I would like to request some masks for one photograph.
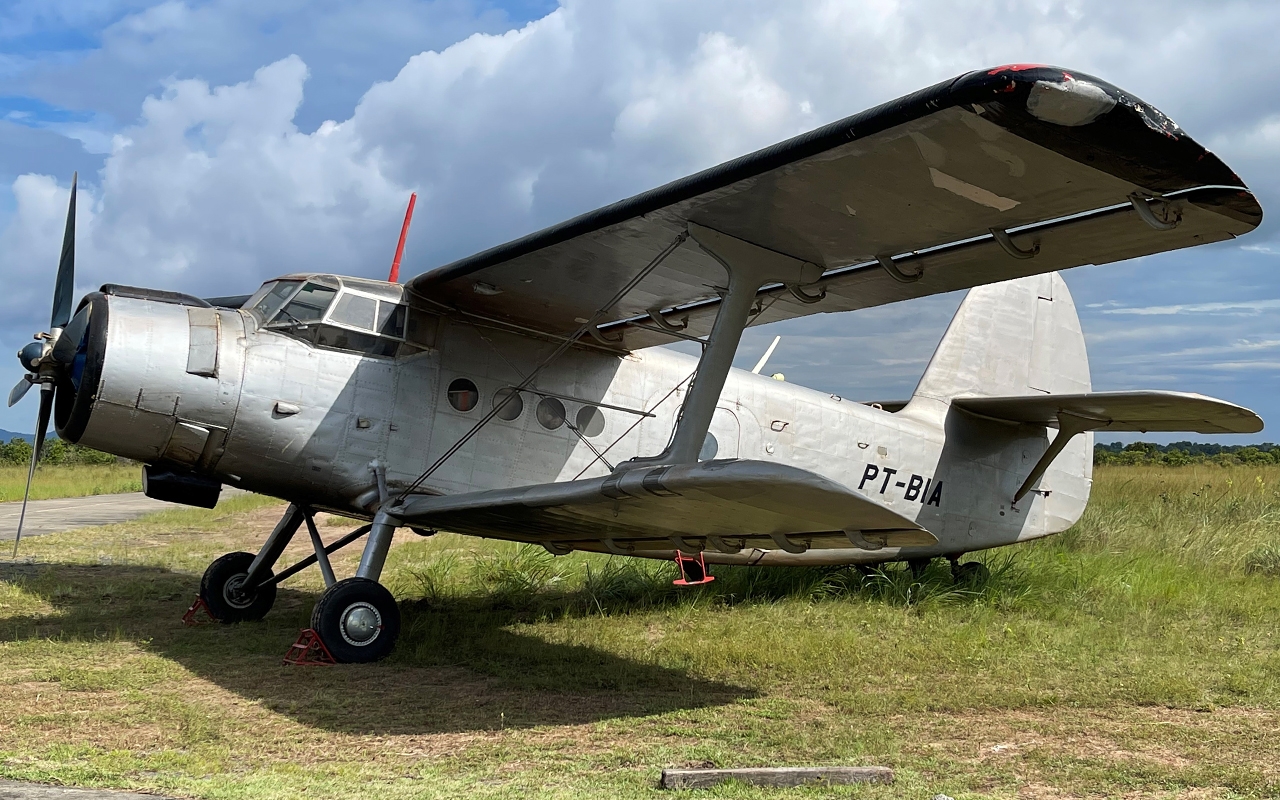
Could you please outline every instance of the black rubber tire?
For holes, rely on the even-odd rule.
[[[261,620],[271,609],[276,598],[276,586],[272,584],[260,589],[251,596],[237,596],[235,589],[246,575],[255,555],[244,552],[234,552],[222,556],[211,563],[201,579],[200,594],[213,617],[220,622],[226,624]],[[270,578],[273,574],[268,570],[262,577]]]
[[[985,565],[979,562],[966,562],[957,565],[953,570],[953,579],[956,584],[969,587],[980,587],[986,584],[990,577],[990,571]]]
[[[387,657],[394,649],[401,627],[401,619],[397,603],[389,591],[376,581],[363,578],[349,578],[336,583],[322,594],[313,610],[311,624],[336,661],[343,663],[370,663]],[[369,639],[361,641],[349,632],[344,632],[344,623],[349,613],[360,608],[372,610],[377,629]]]

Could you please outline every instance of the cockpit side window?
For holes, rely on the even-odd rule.
[[[311,322],[321,319],[338,290],[320,284],[307,282],[277,315],[272,324],[290,325]]]
[[[406,306],[383,300],[378,302],[377,330],[381,335],[401,338],[405,338],[405,328]]]
[[[370,331],[374,330],[377,301],[372,298],[348,292],[344,292],[335,305],[334,309],[330,316],[331,321],[363,330]]]

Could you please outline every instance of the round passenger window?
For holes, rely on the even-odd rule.
[[[603,413],[596,407],[592,406],[582,406],[576,416],[576,426],[585,437],[595,437],[603,432],[605,424]]]
[[[718,451],[718,442],[716,438],[712,433],[708,432],[698,457],[699,461],[706,461],[714,459]]]
[[[510,421],[517,419],[523,411],[523,399],[515,389],[509,388],[503,388],[496,392],[494,398],[494,407],[499,409],[496,414],[499,419]]]
[[[455,380],[449,385],[447,394],[450,405],[456,410],[462,412],[469,412],[475,408],[479,399],[479,393],[475,383],[463,377]]]
[[[562,402],[553,397],[544,397],[539,403],[536,409],[536,416],[539,423],[548,430],[556,430],[562,426],[566,418],[566,411]]]

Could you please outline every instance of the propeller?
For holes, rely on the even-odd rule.
[[[68,376],[89,322],[88,305],[72,319],[74,280],[76,199],[78,174],[73,174],[68,213],[55,285],[49,332],[38,334],[33,341],[18,351],[19,360],[28,372],[10,392],[8,405],[12,406],[24,397],[33,385],[39,384],[40,396],[33,449],[15,541],[13,554],[16,559],[35,470],[40,458],[53,406],[56,386],[60,378]]]

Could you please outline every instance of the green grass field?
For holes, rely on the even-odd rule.
[[[393,659],[373,666],[284,668],[279,659],[307,619],[321,582],[313,569],[286,583],[271,615],[261,624],[183,628],[178,622],[209,559],[232,549],[256,549],[281,507],[242,495],[211,511],[177,511],[123,525],[31,539],[23,549],[35,562],[0,565],[0,777],[146,790],[193,797],[652,797],[662,767],[696,765],[886,764],[898,771],[896,786],[764,791],[729,785],[698,797],[1141,797],[1265,797],[1280,792],[1280,467],[1100,468],[1090,509],[1074,530],[1049,540],[985,554],[993,579],[977,589],[955,589],[940,562],[917,583],[897,565],[866,577],[853,570],[721,569],[707,588],[677,593],[668,564],[576,555],[555,559],[538,550],[444,535],[423,539],[405,534],[389,560],[386,579],[403,602],[405,631]],[[352,574],[357,549],[334,560],[339,575]],[[326,520],[326,539],[346,531],[341,520]]]
[[[46,465],[38,467],[32,486],[31,499],[46,499],[141,491],[141,466],[137,464],[113,464]],[[21,501],[28,473],[27,467],[2,465],[0,469],[0,502]]]

